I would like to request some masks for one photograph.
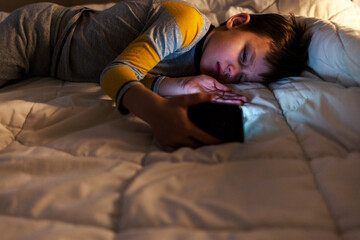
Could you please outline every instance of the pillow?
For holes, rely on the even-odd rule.
[[[357,30],[342,26],[336,23],[325,20],[313,18],[298,17],[299,21],[303,21],[309,26],[311,26],[310,31],[312,38],[308,49],[309,55],[309,66],[325,80],[338,83],[346,87],[356,86],[360,87],[360,30]]]
[[[338,83],[347,87],[356,86],[360,86],[360,11],[358,6],[350,0],[336,1],[338,0],[277,0],[264,9],[257,4],[261,0],[252,0],[250,1],[239,1],[239,5],[230,7],[226,14],[227,18],[235,14],[244,10],[252,13],[268,13],[272,12],[286,15],[293,13],[298,16],[297,19],[306,23],[312,36],[312,39],[308,50],[309,54],[309,66],[324,80]],[[250,7],[244,3],[253,2],[253,7]],[[301,15],[306,17],[299,17]]]
[[[267,0],[262,4],[263,1],[259,0],[243,1],[239,0],[234,6],[230,6],[226,14],[226,19],[239,12],[246,11],[250,13],[276,13],[288,15],[290,13],[297,15],[311,17],[315,17],[332,21],[345,26],[351,27],[355,29],[360,29],[360,10],[358,6],[350,0],[344,0],[340,1],[336,0],[275,0],[271,2]]]

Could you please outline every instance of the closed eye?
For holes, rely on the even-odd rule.
[[[242,62],[244,65],[246,63],[247,57],[247,47],[245,46],[243,51]]]

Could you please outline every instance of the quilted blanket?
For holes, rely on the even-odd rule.
[[[245,143],[229,143],[195,149],[183,148],[171,153],[164,152],[156,147],[151,130],[147,124],[133,115],[121,115],[98,85],[93,83],[74,83],[48,78],[32,78],[0,89],[0,240],[25,239],[101,239],[108,240],[117,239],[136,240],[183,239],[308,240],[360,240],[360,11],[356,1],[318,0],[200,0],[192,2],[216,24],[239,11],[258,13],[273,12],[284,14],[292,12],[302,21],[306,22],[313,37],[309,49],[311,72],[304,72],[301,77],[289,77],[267,86],[253,82],[230,87],[249,98],[250,102],[243,106],[244,118]],[[90,5],[99,9],[110,5]],[[7,13],[1,13],[0,18],[6,17]]]

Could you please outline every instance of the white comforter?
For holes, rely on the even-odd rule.
[[[360,13],[355,4],[349,0],[296,1],[286,0],[221,0],[194,1],[217,24],[237,11],[293,13],[300,15],[325,19],[298,18],[311,24],[313,37],[309,50],[311,66],[317,75],[306,72],[303,76],[283,79],[268,88],[260,84],[246,84],[234,86],[234,90],[249,97],[252,101],[243,107],[244,114],[246,142],[208,146],[197,149],[183,148],[173,153],[165,153],[155,147],[150,128],[135,116],[119,114],[97,84],[72,83],[48,78],[29,79],[0,90],[0,239],[127,239],[210,239],[339,240],[360,240],[360,30]]]

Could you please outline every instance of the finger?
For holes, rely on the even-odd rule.
[[[215,94],[215,97],[214,98],[230,99],[238,100],[245,101],[243,102],[247,101],[247,97],[237,95],[229,94],[222,94],[224,95]]]
[[[228,91],[217,91],[212,93],[214,94],[214,95],[222,97],[235,98],[241,99],[242,101],[247,102],[248,100],[248,98],[246,96],[240,95],[231,91],[230,92]]]
[[[162,143],[156,139],[155,143],[157,147],[167,152],[173,152],[179,148],[183,146],[184,146],[184,144],[180,145],[182,144],[174,144],[166,143]]]
[[[192,137],[191,136],[188,140],[187,138],[186,145],[187,146],[193,148],[197,148],[205,144],[201,142]]]
[[[155,146],[167,152],[171,152],[175,150],[172,146],[166,144],[160,143],[162,142],[158,140],[160,139],[155,138]]]
[[[222,97],[219,97],[225,100],[239,100],[243,102],[248,102],[248,98],[245,96],[237,96],[239,95],[235,96],[230,96],[230,95],[228,96],[226,95]]]
[[[245,96],[240,96],[240,98],[238,99],[240,99],[244,102],[248,102],[249,101],[247,97]]]
[[[215,103],[216,102],[223,103],[228,103],[240,105],[244,105],[245,102],[241,99],[235,98],[225,98],[217,97],[219,98],[214,98]]]
[[[160,148],[167,152],[173,152],[179,148],[177,148],[172,146],[164,145],[165,146],[160,146]]]
[[[193,123],[193,126],[191,132],[191,136],[199,142],[205,145],[212,145],[219,144],[221,143],[220,139],[217,138],[213,136],[199,128],[195,125]]]
[[[245,103],[242,99],[236,98],[227,98],[217,97],[212,101],[217,102],[223,102],[225,101],[230,102],[228,101],[238,102]]]
[[[182,147],[198,148],[199,147],[205,144],[191,137],[190,137],[184,140],[180,143],[180,142],[176,144],[168,145],[162,145],[159,143],[157,143],[158,147],[168,152],[172,152]]]
[[[239,100],[243,102],[248,102],[248,98],[246,96],[242,96],[235,94],[236,95],[232,94],[217,95],[219,94],[215,95],[214,100],[220,99],[229,100]]]
[[[178,141],[174,144],[171,146],[176,149],[182,147],[188,147],[195,148],[199,147],[203,145],[203,143],[199,141],[194,138],[193,138],[190,134],[183,137],[184,138],[178,139]]]
[[[211,101],[214,99],[214,96],[210,94],[202,93],[194,93],[196,94],[185,95],[185,102],[184,102],[186,106],[189,106],[198,104]]]
[[[241,106],[244,105],[244,104],[245,103],[240,100],[236,100],[228,99],[230,100],[222,99],[218,99],[216,100],[215,101],[215,102],[224,103],[232,104],[241,105]]]
[[[215,88],[222,91],[230,91],[231,93],[231,89],[225,85],[223,84],[222,84],[216,80],[214,81],[215,85]]]
[[[163,150],[168,152],[172,152],[182,147],[198,148],[199,147],[205,144],[197,140],[190,135],[185,134],[185,135],[172,141],[164,142],[159,141],[156,137],[155,140],[155,145],[159,148],[163,149]]]

